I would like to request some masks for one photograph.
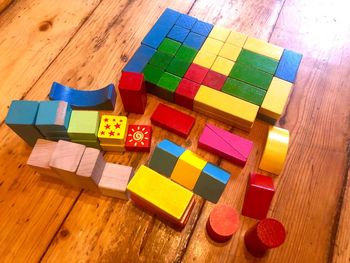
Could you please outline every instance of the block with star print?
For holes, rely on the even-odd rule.
[[[148,125],[129,125],[125,143],[125,149],[128,151],[137,151],[148,152],[150,151],[152,134],[152,127]]]
[[[104,150],[111,151],[113,147],[113,151],[123,151],[125,142],[127,123],[127,117],[123,116],[109,115],[102,115],[98,133],[98,138],[100,141],[101,148]],[[104,149],[104,147],[105,146],[108,148]]]

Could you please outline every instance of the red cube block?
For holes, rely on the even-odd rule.
[[[198,65],[193,63],[192,63],[188,69],[184,77],[185,78],[192,81],[197,82],[195,83],[201,84],[207,73],[208,73],[209,69]]]
[[[127,72],[123,71],[120,79],[118,87],[119,91],[124,107],[127,112],[143,114],[145,110],[147,102],[147,97],[145,84],[144,79],[144,75],[141,73],[131,72]]]
[[[125,147],[126,151],[137,151],[148,152],[150,151],[152,134],[152,127],[148,125],[129,125],[125,143]]]
[[[197,83],[186,79],[182,79],[182,80],[177,88],[175,92],[175,103],[182,106],[192,110],[193,106],[193,101],[196,94],[200,86],[201,85]]]
[[[204,85],[217,90],[221,90],[221,89],[225,82],[227,78],[228,77],[217,72],[210,70],[209,70],[207,74],[202,83]]]

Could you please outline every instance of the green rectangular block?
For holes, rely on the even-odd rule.
[[[259,70],[255,68],[238,63],[235,63],[235,64],[230,73],[229,76],[247,83],[265,90],[268,90],[270,84],[272,80],[273,76],[265,72]]]
[[[156,51],[148,63],[159,68],[163,70],[167,67],[173,58],[173,56],[169,55],[169,54],[158,51],[157,52]]]
[[[247,50],[243,49],[240,53],[237,59],[237,62],[245,65],[253,67],[270,74],[274,75],[275,72],[277,68],[279,61]]]
[[[157,67],[149,64],[144,68],[143,72],[145,80],[146,81],[155,85],[157,85],[158,82],[164,72],[164,71]]]
[[[157,96],[164,99],[169,101],[172,102],[174,101],[174,93],[178,86],[181,80],[181,78],[167,72],[164,72],[159,81],[154,91]]]
[[[100,143],[98,140],[72,140],[72,142],[81,144],[86,146],[89,147],[101,150]]]
[[[161,44],[158,49],[158,51],[160,51],[164,53],[168,54],[172,56],[176,56],[175,55],[180,47],[181,45],[182,44],[178,42],[170,39],[169,38],[165,38]]]
[[[175,57],[170,63],[167,68],[166,71],[175,75],[182,78],[185,74],[191,63],[192,62],[188,62],[180,60]]]
[[[97,111],[93,111],[73,110],[71,116],[68,129],[68,134],[71,140],[97,140],[97,136],[100,122],[99,112]]]
[[[266,92],[266,91],[256,87],[250,85],[244,82],[235,79],[227,78],[226,82],[222,88],[222,92],[223,92],[236,97],[252,103],[259,106],[261,105],[265,96]]]
[[[182,45],[177,52],[175,56],[175,58],[176,58],[183,61],[191,63],[194,59],[198,51],[190,47],[183,45]]]

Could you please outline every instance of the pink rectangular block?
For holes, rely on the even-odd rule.
[[[248,158],[253,146],[253,142],[222,129],[215,126],[207,123],[199,139],[198,146],[201,148],[219,156],[229,161],[241,166],[244,166]]]

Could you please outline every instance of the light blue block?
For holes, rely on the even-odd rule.
[[[285,80],[289,82],[294,83],[295,81],[299,66],[301,62],[302,56],[303,55],[289,50],[285,49],[283,53],[279,63],[276,71],[275,76],[281,79]]]

